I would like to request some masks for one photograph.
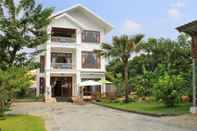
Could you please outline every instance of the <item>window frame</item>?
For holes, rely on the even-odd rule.
[[[82,68],[87,68],[96,69],[100,69],[101,67],[101,56],[100,56],[96,54],[96,64],[85,64],[83,63],[83,59],[86,59],[84,57],[84,53],[96,53],[92,51],[82,51],[81,56],[81,64]]]
[[[100,31],[92,31],[92,30],[82,30],[82,33],[81,33],[81,41],[82,41],[82,43],[96,43],[96,44],[99,44],[101,42],[101,34]],[[88,40],[85,40],[85,32],[94,32],[94,33],[98,33],[98,41],[97,41],[97,36],[96,36],[96,41],[88,41]],[[97,35],[97,34],[96,35]]]

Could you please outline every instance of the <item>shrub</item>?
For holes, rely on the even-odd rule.
[[[30,86],[31,82],[31,76],[27,74],[27,70],[22,68],[19,68],[13,67],[6,70],[0,70],[0,114],[3,115],[3,113],[5,110],[5,108],[9,107],[10,103],[11,103],[13,98],[15,98],[16,94],[22,90]]]
[[[140,75],[130,79],[130,83],[131,83],[134,89],[133,89],[139,97],[140,96],[148,96],[152,95],[152,89],[153,85],[154,75],[152,72],[144,71],[144,74],[142,75]]]
[[[158,81],[154,84],[154,91],[153,89],[154,95],[157,101],[161,101],[168,107],[176,106],[174,105],[179,102],[181,94],[182,94],[181,92],[182,86],[183,86],[185,81],[183,79],[180,75],[170,75],[166,73],[163,76],[159,77]]]
[[[117,96],[121,96],[125,95],[125,94],[124,90],[125,92],[124,85],[123,81],[124,81],[122,78],[121,74],[117,74],[116,76],[117,76],[113,81],[114,86],[115,85],[116,90],[116,94]]]

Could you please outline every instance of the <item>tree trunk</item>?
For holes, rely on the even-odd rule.
[[[4,101],[2,99],[0,102],[0,117],[3,117],[4,115]]]
[[[128,103],[129,102],[128,97],[128,59],[125,63],[124,70],[124,79],[125,93],[125,103]]]

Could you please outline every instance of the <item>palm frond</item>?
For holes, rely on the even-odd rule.
[[[102,43],[101,48],[105,50],[111,50],[112,48],[112,46],[111,45],[106,43]]]
[[[139,34],[135,35],[131,38],[135,43],[139,43],[144,37],[144,35],[142,34]]]

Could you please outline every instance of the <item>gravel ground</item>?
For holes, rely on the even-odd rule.
[[[197,131],[197,126],[193,123],[189,125],[184,120],[189,120],[190,116],[172,117],[159,118],[146,116],[137,114],[124,112],[106,108],[91,104],[87,104],[82,106],[64,102],[58,103],[48,103],[37,102],[33,103],[16,103],[12,105],[12,109],[11,114],[28,114],[32,115],[41,116],[45,120],[45,124],[47,131],[121,131],[178,131]],[[194,121],[197,119],[194,117]],[[179,124],[183,122],[184,124]],[[180,120],[182,121],[177,121]]]

